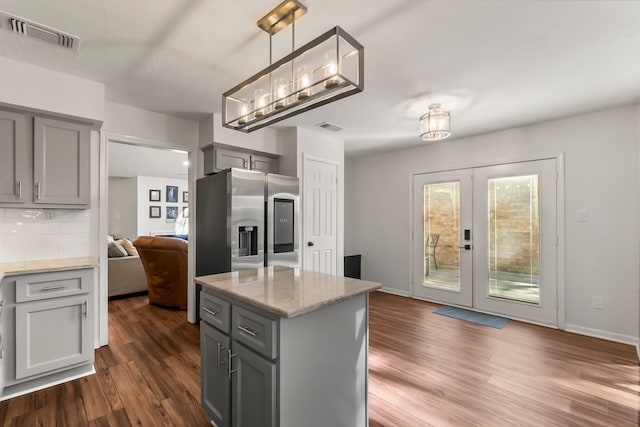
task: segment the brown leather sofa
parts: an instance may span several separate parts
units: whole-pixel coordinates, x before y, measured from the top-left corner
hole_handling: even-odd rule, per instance
[[[188,243],[181,238],[139,236],[132,242],[138,252],[144,268],[148,286],[150,304],[173,307],[185,309],[187,304],[187,265]]]

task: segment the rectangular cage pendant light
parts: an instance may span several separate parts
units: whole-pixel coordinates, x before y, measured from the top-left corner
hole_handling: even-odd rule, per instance
[[[364,87],[364,47],[341,28],[337,26],[289,54],[226,92],[222,96],[223,126],[247,133],[362,91]]]

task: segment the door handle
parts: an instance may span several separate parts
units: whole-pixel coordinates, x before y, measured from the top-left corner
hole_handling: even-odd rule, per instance
[[[308,248],[309,247],[315,246],[314,245],[314,243],[310,241],[307,243]]]
[[[471,250],[471,246],[470,244],[466,244],[463,246],[459,246],[460,249],[469,250]]]

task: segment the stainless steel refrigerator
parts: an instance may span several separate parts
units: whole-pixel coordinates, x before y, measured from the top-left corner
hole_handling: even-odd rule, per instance
[[[298,268],[300,258],[299,229],[299,187],[298,178],[233,168],[196,180],[196,276],[255,268],[270,265],[284,265]]]

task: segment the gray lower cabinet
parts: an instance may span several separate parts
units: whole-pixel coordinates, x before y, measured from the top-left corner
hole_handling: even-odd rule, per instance
[[[228,316],[236,307],[203,291],[201,310],[202,314],[201,331],[201,405],[209,417],[217,427],[238,426],[255,426],[268,427],[277,425],[276,394],[277,376],[277,366],[275,361],[247,347],[229,335],[230,322]],[[252,334],[262,334],[248,326],[242,326],[246,331],[237,330],[253,339]]]
[[[0,110],[0,150],[3,154],[0,158],[0,207],[41,208],[87,208],[90,200],[90,129],[88,125],[47,118],[39,117],[24,113]]]
[[[2,300],[0,321],[2,336],[2,359],[1,363],[3,396],[21,392],[37,386],[64,379],[72,369],[76,375],[89,369],[94,361],[92,295],[93,268],[83,269],[27,274],[5,277],[0,285]]]

